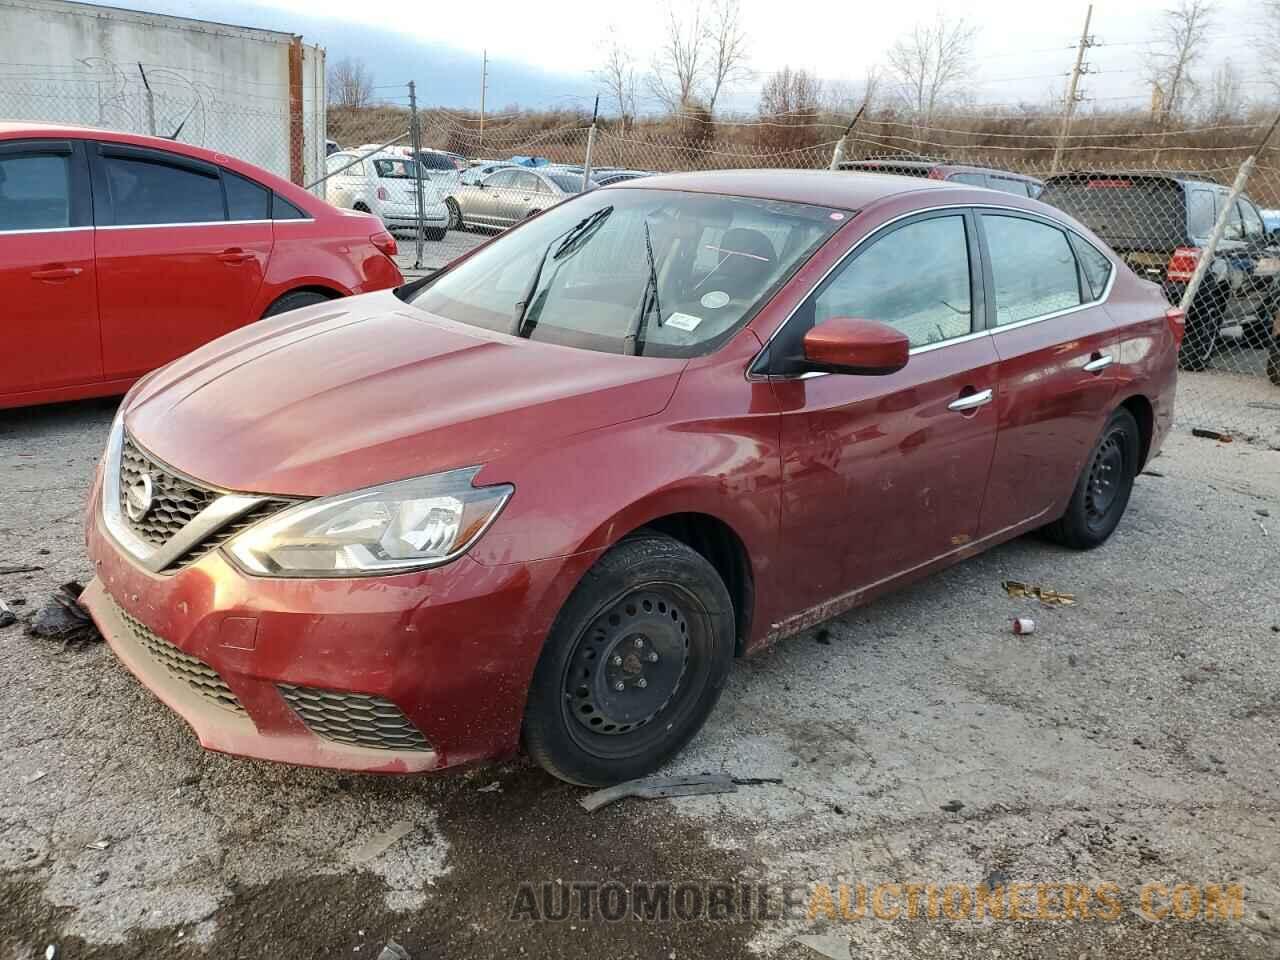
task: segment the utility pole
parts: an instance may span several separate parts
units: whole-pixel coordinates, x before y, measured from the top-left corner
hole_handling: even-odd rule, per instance
[[[1077,50],[1077,56],[1070,80],[1066,101],[1063,123],[1051,166],[1050,176],[1058,172],[1062,155],[1070,129],[1075,108],[1079,99],[1078,86],[1080,76],[1087,71],[1084,61],[1085,51],[1097,42],[1089,33],[1092,11],[1092,3],[1087,9],[1085,22]]]
[[[479,137],[479,152],[483,154],[483,143],[485,112],[485,105],[487,85],[487,48],[482,53],[482,76],[480,106]]]

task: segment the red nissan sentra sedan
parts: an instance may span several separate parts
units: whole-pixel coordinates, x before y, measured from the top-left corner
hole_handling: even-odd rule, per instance
[[[1040,528],[1077,549],[1101,545],[1118,525],[1137,474],[1170,427],[1182,317],[1078,223],[1031,199],[913,179],[828,172],[746,171],[660,176],[586,193],[526,222],[431,277],[392,291],[312,307],[230,334],[144,379],[125,400],[110,435],[88,517],[88,546],[97,574],[83,596],[118,657],[215,750],[297,763],[382,772],[428,771],[525,750],[557,777],[597,785],[650,773],[696,734],[721,693],[731,660],[1012,537]]]
[[[158,138],[77,127],[0,122],[0,326],[7,347],[0,351],[0,408],[123,393],[140,376],[225,333],[262,318],[332,298],[393,287],[404,281],[392,258],[396,244],[375,217],[337,209],[265,170],[214,152]]]

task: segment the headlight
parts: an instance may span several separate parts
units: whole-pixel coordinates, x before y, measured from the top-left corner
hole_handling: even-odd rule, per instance
[[[475,488],[471,482],[481,467],[473,467],[373,487],[298,505],[254,526],[232,539],[224,548],[240,568],[253,575],[283,577],[343,577],[394,573],[442,565],[462,555],[494,520],[514,490],[509,484]]]

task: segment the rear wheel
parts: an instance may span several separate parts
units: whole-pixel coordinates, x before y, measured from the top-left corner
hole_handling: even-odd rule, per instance
[[[1134,417],[1127,409],[1121,408],[1115,411],[1108,420],[1078,479],[1071,499],[1063,516],[1045,528],[1045,533],[1056,542],[1077,549],[1091,549],[1104,543],[1114,531],[1125,511],[1137,472],[1141,446],[1140,432]]]
[[[452,197],[446,198],[446,206],[448,213],[448,229],[453,230],[460,230],[464,229],[464,225],[459,205]]]
[[[295,291],[284,295],[271,304],[263,314],[263,318],[274,316],[304,307],[328,301],[330,297],[315,291]]]
[[[523,737],[528,755],[556,777],[582,785],[604,785],[644,776],[661,766],[698,732],[718,699],[734,652],[734,614],[727,588],[709,562],[686,545],[660,535],[643,532],[611,549],[584,577],[559,614],[535,670],[524,720]]]
[[[1280,386],[1280,338],[1272,343],[1267,362],[1267,373],[1270,380],[1275,386]]]
[[[1205,283],[1196,295],[1187,316],[1185,334],[1179,352],[1178,362],[1181,369],[1193,372],[1204,371],[1211,362],[1219,341],[1223,317],[1226,305],[1226,292],[1213,283]]]

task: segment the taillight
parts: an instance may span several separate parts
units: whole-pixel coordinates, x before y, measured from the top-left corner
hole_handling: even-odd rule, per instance
[[[1175,249],[1166,268],[1166,276],[1169,281],[1189,282],[1196,268],[1201,252],[1200,248],[1183,246]]]
[[[1185,311],[1179,307],[1170,307],[1166,312],[1165,317],[1175,342],[1175,346],[1180,346],[1185,333]]]
[[[370,236],[370,240],[377,249],[389,257],[395,257],[398,252],[397,243],[392,235],[384,231],[376,233]]]
[[[379,200],[385,201],[389,200],[389,193],[383,186],[379,186],[376,191],[376,195]]]

